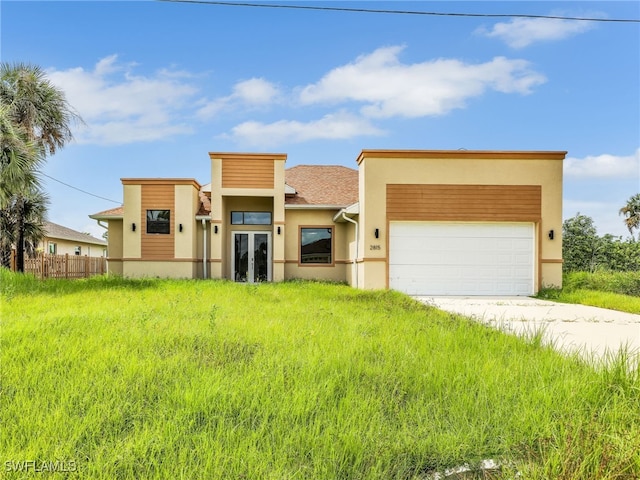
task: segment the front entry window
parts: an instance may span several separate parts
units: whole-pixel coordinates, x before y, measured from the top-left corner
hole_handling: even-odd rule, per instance
[[[232,211],[231,214],[231,225],[271,225],[272,219],[271,212],[260,212],[238,211]]]
[[[329,227],[304,227],[300,229],[300,264],[313,264],[328,265],[333,263],[332,255],[333,245],[332,237],[333,235],[333,228]]]
[[[253,249],[254,265],[253,278],[254,282],[263,282],[269,280],[269,249],[268,234],[264,233],[256,233],[254,236],[254,244]]]
[[[249,234],[234,234],[234,280],[237,282],[248,282],[249,259],[248,242]]]
[[[233,232],[233,258],[232,266],[233,278],[236,282],[258,283],[257,282],[271,281],[271,234],[268,232]]]

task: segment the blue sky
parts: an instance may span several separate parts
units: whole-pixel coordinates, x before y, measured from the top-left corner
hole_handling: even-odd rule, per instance
[[[123,177],[185,177],[210,182],[209,151],[288,153],[287,167],[303,164],[336,164],[356,168],[356,158],[362,149],[566,150],[564,185],[564,217],[581,213],[593,218],[599,233],[629,237],[618,211],[640,188],[640,24],[539,19],[411,15],[263,8],[149,1],[132,2],[28,1],[3,0],[0,4],[2,62],[28,62],[41,66],[56,85],[60,86],[85,123],[74,128],[75,141],[47,161],[43,179],[51,200],[49,220],[100,236],[103,230],[87,215],[119,205],[75,190],[48,177],[120,203]],[[340,2],[283,1],[278,4],[461,13],[585,16],[606,19],[640,19],[640,2],[454,2]]]

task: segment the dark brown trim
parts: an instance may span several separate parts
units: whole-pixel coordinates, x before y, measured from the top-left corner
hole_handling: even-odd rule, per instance
[[[180,178],[121,178],[122,185],[191,185],[195,188],[200,189],[201,185],[194,179]]]
[[[219,159],[223,160],[228,159],[248,159],[273,161],[274,160],[287,160],[287,154],[281,153],[247,153],[225,152],[209,152],[210,159]]]
[[[463,159],[486,160],[564,160],[568,151],[493,151],[489,150],[485,151],[479,150],[368,150],[362,150],[357,159],[358,166],[367,158],[402,159]]]

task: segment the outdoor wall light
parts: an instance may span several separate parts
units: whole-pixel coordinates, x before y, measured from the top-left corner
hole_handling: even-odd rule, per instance
[[[134,223],[132,223],[131,227],[133,232],[137,231],[136,230],[136,224]]]
[[[374,235],[376,239],[379,238],[379,230],[377,227],[374,231]]]
[[[279,225],[277,228],[277,234],[280,235],[281,233],[281,228]]]
[[[182,232],[183,230],[183,225],[181,224],[179,224],[179,232]]]
[[[218,232],[218,227],[216,224],[214,227],[214,233],[217,234]]]
[[[549,239],[552,240],[554,239],[554,230],[550,230],[548,234]]]

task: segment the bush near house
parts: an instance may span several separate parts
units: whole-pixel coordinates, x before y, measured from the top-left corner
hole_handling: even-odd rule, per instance
[[[581,272],[568,272],[563,275],[563,289],[551,288],[541,289],[536,296],[540,298],[562,302],[588,305],[631,313],[640,314],[640,271],[615,272],[611,271]]]
[[[593,272],[602,270],[609,271],[640,271],[640,242],[631,236],[625,239],[607,234],[603,236],[598,236],[593,220],[589,217],[578,213],[575,217],[565,220],[563,224],[563,269],[565,273],[579,271]]]
[[[495,459],[503,465],[502,478],[550,479],[624,479],[640,477],[640,423],[640,370],[637,357],[626,351],[606,364],[587,364],[579,357],[564,357],[542,343],[537,333],[523,340],[421,304],[393,291],[360,291],[341,285],[314,282],[244,285],[223,281],[125,280],[109,276],[81,280],[38,280],[0,270],[2,321],[0,357],[2,364],[0,457],[6,478],[31,478],[43,473],[18,471],[27,459],[42,465],[72,468],[74,479],[254,478],[267,479],[425,479],[432,473],[467,463],[475,467],[484,459]]]

